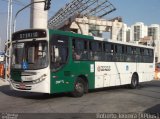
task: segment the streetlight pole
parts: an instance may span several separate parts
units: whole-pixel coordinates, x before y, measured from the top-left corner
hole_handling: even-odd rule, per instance
[[[7,40],[9,39],[8,35],[9,37],[9,25],[10,21],[9,23],[10,19],[10,0],[8,2],[8,9],[7,22]]]
[[[10,14],[10,30],[9,41],[9,45],[8,43],[9,47],[8,45],[9,49],[9,53],[7,54],[9,54],[8,63],[8,73],[10,74],[11,58],[11,48],[12,34],[12,21],[13,13],[12,15],[13,9],[13,3],[12,5],[13,0],[11,0],[11,2],[10,7],[11,5]],[[8,77],[10,80],[10,75]]]
[[[13,15],[12,17],[13,8],[12,10],[13,5],[12,4],[13,0],[9,0],[8,3],[8,10],[7,23],[7,40],[10,40],[12,32],[12,19]]]
[[[5,61],[5,78],[7,81],[8,77],[7,75],[10,64],[10,58],[8,57],[10,54],[10,49],[9,42],[11,42],[12,32],[12,0],[9,0],[8,3],[8,14],[7,18],[8,16],[7,21],[7,40],[5,44],[5,52],[6,56]]]

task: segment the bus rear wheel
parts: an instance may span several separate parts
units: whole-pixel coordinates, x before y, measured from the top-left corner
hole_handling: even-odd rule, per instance
[[[84,95],[85,89],[85,83],[83,79],[82,78],[78,78],[75,83],[74,87],[74,91],[71,93],[73,97],[82,97]]]
[[[137,88],[138,84],[139,84],[138,79],[138,75],[137,74],[133,74],[132,77],[131,81],[130,88],[134,89]]]

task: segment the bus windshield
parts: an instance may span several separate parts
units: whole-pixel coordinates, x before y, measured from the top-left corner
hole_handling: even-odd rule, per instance
[[[48,57],[47,59],[48,54],[47,41],[29,41],[31,42],[15,43],[13,44],[12,51],[12,68],[16,69],[31,70],[40,69],[44,68],[48,66]]]

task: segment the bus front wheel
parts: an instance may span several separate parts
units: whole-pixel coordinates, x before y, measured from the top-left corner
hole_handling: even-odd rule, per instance
[[[133,74],[132,77],[130,87],[133,89],[137,88],[137,87],[139,83],[138,79],[138,75],[137,74]]]
[[[85,83],[83,79],[79,78],[78,78],[75,83],[74,87],[74,91],[71,93],[73,97],[82,97],[84,95],[85,89]]]

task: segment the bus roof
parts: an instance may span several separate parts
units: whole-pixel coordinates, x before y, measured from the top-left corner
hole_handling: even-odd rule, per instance
[[[99,37],[94,37],[94,40],[96,40],[108,42],[118,44],[125,45],[138,47],[149,48],[153,49],[155,47],[144,45],[139,44],[128,42],[117,41],[110,39],[106,39]]]
[[[82,38],[93,39],[95,38],[92,36],[84,35],[73,32],[69,31],[55,30],[49,29],[49,31],[52,35],[52,33],[56,34],[69,36]]]
[[[135,43],[128,42],[116,41],[108,40],[108,42],[120,44],[125,45],[132,46],[145,48],[149,48],[154,49],[154,47],[153,46],[149,46]]]

